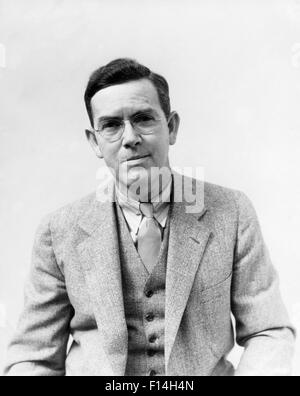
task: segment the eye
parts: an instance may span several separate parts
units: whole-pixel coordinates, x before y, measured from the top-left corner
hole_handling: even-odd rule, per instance
[[[141,114],[137,114],[134,118],[134,122],[140,124],[144,124],[150,123],[154,121],[154,117],[152,115],[144,113],[139,113]]]
[[[116,129],[120,127],[121,126],[121,122],[117,120],[107,120],[109,121],[105,121],[101,126],[101,129],[105,130],[106,129]]]

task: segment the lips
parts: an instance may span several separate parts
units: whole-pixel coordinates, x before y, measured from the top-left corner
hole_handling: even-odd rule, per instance
[[[127,160],[127,161],[131,161],[140,159],[148,157],[150,155],[143,155],[141,156],[135,156],[128,159]]]

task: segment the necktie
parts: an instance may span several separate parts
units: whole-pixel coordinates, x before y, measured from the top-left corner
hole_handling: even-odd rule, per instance
[[[140,210],[143,216],[137,237],[137,249],[143,262],[149,273],[151,273],[158,261],[159,254],[161,245],[161,232],[158,223],[154,217],[154,208],[152,203],[140,203]]]

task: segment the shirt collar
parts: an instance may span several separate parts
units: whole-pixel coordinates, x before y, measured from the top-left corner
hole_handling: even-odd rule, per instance
[[[172,176],[169,182],[165,187],[161,193],[152,198],[151,202],[153,203],[154,209],[155,218],[159,221],[164,215],[169,205],[171,199],[172,181]],[[117,188],[116,184],[116,197],[119,204],[121,208],[137,216],[141,216],[140,208],[140,202],[135,200],[128,196],[127,196]]]

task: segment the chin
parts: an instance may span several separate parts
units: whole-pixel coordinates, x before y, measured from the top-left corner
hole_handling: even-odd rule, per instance
[[[142,167],[135,167],[130,169],[129,169],[127,174],[128,180],[134,180],[132,181],[141,180],[145,178],[148,177],[148,173],[149,173],[148,169],[146,169]]]
[[[129,187],[136,183],[137,185],[138,186],[142,186],[146,184],[147,184],[149,177],[150,173],[150,169],[148,169],[141,167],[135,167],[130,169],[129,169],[125,178],[124,179],[125,184]]]

